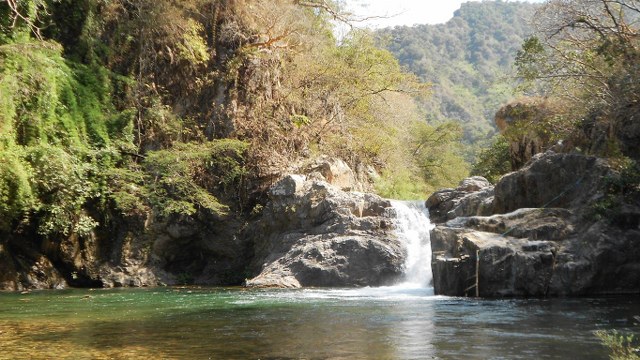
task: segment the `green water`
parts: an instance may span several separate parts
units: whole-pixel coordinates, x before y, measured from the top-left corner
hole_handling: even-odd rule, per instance
[[[640,315],[640,302],[638,298],[528,300],[477,300],[431,296],[429,290],[392,288],[349,290],[270,290],[161,288],[157,289],[84,290],[46,291],[27,294],[0,294],[0,359],[409,359],[606,359],[607,352],[593,335],[593,330],[614,328],[636,333],[640,330],[634,317]]]

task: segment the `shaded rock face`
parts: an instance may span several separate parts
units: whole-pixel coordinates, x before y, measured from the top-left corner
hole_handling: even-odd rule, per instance
[[[609,169],[599,159],[575,154],[557,154],[549,152],[537,156],[521,170],[504,176],[496,186],[490,216],[477,216],[477,209],[458,205],[449,210],[461,215],[452,219],[438,219],[439,223],[431,233],[433,256],[432,261],[435,293],[441,295],[499,297],[508,296],[576,296],[606,294],[640,293],[640,209],[625,208],[616,219],[593,220],[589,215],[591,203],[603,196],[603,180]]]
[[[431,195],[426,202],[426,206],[429,211],[431,221],[435,223],[442,222],[453,219],[460,216],[483,215],[491,215],[494,192],[494,188],[489,181],[482,177],[477,176],[463,180],[456,189],[443,189]]]
[[[0,247],[0,290],[59,289],[71,286],[78,287],[152,286],[158,284],[159,280],[155,270],[148,262],[148,247],[136,236],[128,232],[122,232],[115,228],[102,229],[106,234],[92,233],[82,237],[76,235],[66,236],[51,236],[44,238],[33,237],[36,241],[26,241],[21,236],[8,236]]]
[[[271,202],[264,209],[261,220],[251,226],[247,231],[254,238],[256,254],[252,266],[257,275],[245,282],[250,287],[353,286],[376,286],[392,283],[402,275],[405,256],[402,244],[394,232],[395,213],[390,202],[372,194],[344,192],[326,182],[315,180],[300,181],[301,177],[293,175],[284,178],[270,189]]]
[[[70,287],[89,287],[100,288],[123,287],[139,287],[180,284],[196,284],[217,285],[240,284],[244,279],[243,275],[250,252],[247,242],[236,236],[243,223],[231,217],[222,219],[203,215],[194,217],[176,217],[160,221],[144,216],[123,221],[106,223],[88,236],[53,236],[35,241],[24,241],[24,235],[0,239],[0,290],[19,291],[33,289],[56,289]]]
[[[556,263],[556,256],[560,250],[559,240],[572,234],[574,230],[570,220],[572,213],[563,209],[521,209],[513,213],[483,217],[458,218],[434,229],[432,236],[432,248],[434,252],[434,287],[437,294],[475,296],[477,275],[478,296],[545,296],[549,294],[551,281]]]
[[[50,260],[39,252],[32,248],[23,244],[20,249],[14,248],[14,245],[7,241],[0,245],[0,290],[22,291],[35,288],[40,289],[61,289],[67,287],[67,282]],[[15,252],[19,256],[12,256]]]
[[[506,175],[496,184],[493,206],[493,213],[504,213],[525,207],[552,207],[573,208],[585,205],[598,195],[604,176],[610,171],[604,162],[600,159],[579,154],[559,154],[551,152],[539,154],[521,170]]]

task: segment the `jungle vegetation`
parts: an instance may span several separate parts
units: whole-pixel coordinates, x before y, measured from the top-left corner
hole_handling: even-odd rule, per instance
[[[247,214],[264,199],[264,191],[277,177],[322,154],[342,158],[355,169],[361,165],[372,166],[382,175],[374,185],[381,194],[391,197],[422,197],[433,189],[455,183],[469,171],[455,144],[463,134],[457,125],[427,123],[415,100],[429,95],[429,86],[403,69],[391,53],[376,46],[372,33],[355,29],[339,42],[331,32],[336,20],[346,20],[337,3],[321,0],[179,0],[4,0],[0,2],[0,233],[36,237],[88,236],[95,229],[124,218],[168,218],[172,216]]]

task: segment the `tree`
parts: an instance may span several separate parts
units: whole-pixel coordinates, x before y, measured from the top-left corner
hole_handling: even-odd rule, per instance
[[[532,37],[525,42],[517,57],[517,64],[520,76],[526,81],[541,81],[545,84],[543,92],[564,97],[573,101],[580,99],[587,106],[605,105],[609,108],[619,102],[621,95],[626,103],[635,101],[627,96],[637,92],[630,92],[627,86],[632,84],[638,75],[637,64],[639,53],[639,33],[634,21],[640,14],[640,3],[636,0],[553,0],[544,5],[538,12],[535,25],[540,37]]]
[[[636,22],[640,15],[640,2],[636,0],[553,0],[544,5],[536,16],[538,36],[527,40],[518,55],[517,64],[521,78],[529,92],[563,99],[565,112],[573,115],[564,119],[576,125],[571,143],[579,148],[602,155],[613,156],[621,155],[640,156],[637,146],[640,136],[635,115],[640,107],[640,33]]]

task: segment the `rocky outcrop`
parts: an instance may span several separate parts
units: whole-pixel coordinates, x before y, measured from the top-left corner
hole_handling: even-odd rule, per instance
[[[429,211],[431,221],[435,223],[442,222],[453,219],[460,216],[483,215],[489,215],[492,211],[494,188],[491,183],[482,177],[477,176],[463,180],[456,189],[445,189],[438,191],[430,196],[426,202],[426,205]]]
[[[45,237],[35,233],[35,229],[25,229],[21,234],[0,234],[0,290],[21,290],[75,287],[135,287],[183,284],[210,285],[240,285],[249,276],[262,274],[248,284],[255,286],[352,286],[385,284],[402,272],[404,253],[392,230],[392,209],[389,202],[373,195],[347,191],[364,190],[376,172],[361,165],[355,174],[343,160],[322,157],[311,162],[293,167],[306,174],[286,176],[268,191],[269,200],[260,213],[261,205],[256,206],[251,215],[232,210],[228,216],[218,216],[202,210],[191,216],[176,215],[157,219],[152,212],[126,215],[110,214],[104,218],[95,217],[101,224],[95,231],[81,236],[56,234]]]
[[[0,290],[22,291],[35,288],[40,289],[61,289],[67,287],[67,281],[46,256],[32,248],[26,244],[15,244],[7,241],[0,245]]]
[[[328,183],[344,191],[363,191],[363,184],[358,180],[356,175],[353,171],[343,160],[334,158],[328,158],[324,157],[317,160],[312,164],[307,167],[306,172],[310,178],[326,181]]]
[[[107,222],[95,231],[84,236],[50,236],[34,241],[22,241],[24,235],[0,239],[0,290],[57,289],[71,287],[109,288],[114,287],[140,287],[179,284],[196,284],[217,285],[240,284],[244,279],[243,274],[248,262],[249,249],[246,241],[236,236],[243,223],[231,217],[221,218],[201,214],[193,217],[173,217],[159,221],[150,216],[142,215],[138,218],[130,218],[126,221],[115,221]]]
[[[558,241],[567,238],[575,232],[570,219],[572,215],[570,211],[563,209],[521,209],[508,214],[485,217],[474,217],[460,218],[450,221],[443,226],[436,227],[432,233],[432,248],[434,252],[434,287],[437,293],[443,294],[491,296],[545,296],[555,289],[550,289],[551,280],[556,264],[556,257],[561,247]]]
[[[603,178],[611,170],[602,159],[578,154],[562,154],[551,152],[535,155],[532,161],[519,171],[505,175],[496,186],[493,207],[493,213],[504,213],[527,207],[548,207],[579,208],[592,202],[602,195]]]
[[[591,205],[605,196],[604,181],[610,170],[600,159],[576,154],[559,154],[549,152],[535,156],[522,170],[504,176],[496,186],[490,216],[477,216],[478,208],[461,205],[461,201],[448,200],[452,203],[447,213],[461,216],[436,219],[439,223],[431,233],[435,293],[444,295],[497,297],[508,296],[574,296],[607,294],[640,293],[640,247],[636,245],[640,236],[640,209],[628,205],[611,218],[599,219],[592,217]],[[488,190],[480,188],[476,196]],[[459,200],[474,194],[465,193]]]
[[[345,192],[323,181],[315,180],[298,175],[289,175],[273,186],[270,191],[270,201],[263,211],[262,219],[247,230],[253,235],[256,251],[253,266],[257,275],[246,281],[246,286],[257,287],[345,286],[377,286],[391,283],[402,274],[405,254],[401,243],[393,232],[395,215],[390,202],[375,195],[355,192]]]
[[[509,156],[512,170],[519,169],[524,165],[534,156],[549,148],[551,139],[549,128],[554,124],[550,119],[554,116],[562,114],[562,106],[547,99],[543,98],[524,98],[506,105],[499,109],[495,116],[495,122],[500,132],[509,142]]]

